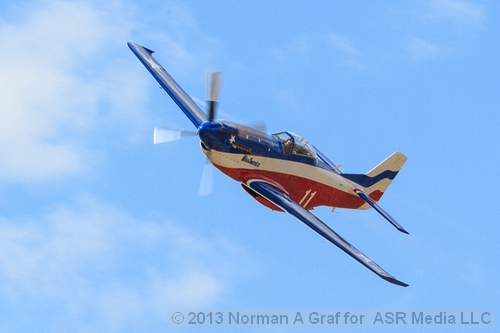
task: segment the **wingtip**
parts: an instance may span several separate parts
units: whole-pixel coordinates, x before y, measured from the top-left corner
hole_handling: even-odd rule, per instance
[[[409,232],[405,229],[401,227],[402,228],[396,228],[401,232],[409,235]]]
[[[398,285],[403,287],[407,287],[410,285],[398,280],[391,276],[381,276],[383,279],[393,284]]]
[[[132,42],[128,42],[127,45],[128,45],[130,49],[135,50],[139,48],[141,48],[143,49],[151,55],[155,52],[154,51],[138,44]]]

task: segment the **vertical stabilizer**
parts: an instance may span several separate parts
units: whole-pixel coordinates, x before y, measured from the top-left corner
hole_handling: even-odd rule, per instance
[[[380,200],[380,199],[392,181],[396,176],[408,158],[402,152],[395,152],[390,156],[367,173],[365,174],[342,174],[342,176],[361,186],[364,192],[369,194],[370,198],[376,201]]]

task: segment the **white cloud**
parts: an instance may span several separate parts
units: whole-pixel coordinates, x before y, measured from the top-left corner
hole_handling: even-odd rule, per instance
[[[120,330],[123,326],[138,325],[145,320],[165,322],[167,309],[177,307],[200,307],[212,305],[225,293],[236,275],[248,274],[248,257],[242,249],[220,237],[212,239],[198,236],[169,222],[155,222],[136,219],[122,211],[84,195],[77,204],[56,206],[41,218],[0,219],[0,298],[3,304],[33,304],[47,312],[45,322],[58,322],[59,318],[68,318],[64,328],[101,326],[100,330]],[[55,310],[50,308],[53,303],[59,304]],[[90,312],[94,319],[85,318]]]
[[[310,59],[316,58],[316,54],[329,54],[332,61],[338,62],[345,66],[359,69],[363,68],[361,61],[362,55],[355,42],[350,37],[335,31],[326,31],[308,35],[303,35],[292,40],[280,46],[275,47],[271,49],[271,55],[279,66],[284,66],[296,68],[298,63],[307,66],[312,63]]]
[[[331,46],[337,50],[343,53],[350,54],[354,54],[358,53],[358,51],[351,40],[347,37],[336,32],[330,32],[328,35],[328,40]]]
[[[296,38],[281,46],[272,48],[271,50],[271,54],[276,61],[280,63],[286,63],[295,61],[294,58],[300,58],[307,57],[313,50],[313,38],[309,36],[303,35],[303,36]]]
[[[136,42],[154,50],[157,54],[157,58],[162,64],[177,80],[182,81],[195,78],[195,82],[198,86],[202,76],[199,75],[209,68],[214,68],[214,63],[219,63],[224,56],[219,52],[223,49],[218,40],[207,35],[204,30],[198,26],[196,17],[190,7],[182,2],[169,1],[167,2],[161,2],[161,6],[155,6],[152,12],[149,7],[146,9],[148,18],[147,22],[148,28],[136,41]],[[141,21],[144,21],[144,12],[141,15]]]
[[[278,101],[282,106],[288,110],[295,112],[299,112],[303,109],[300,104],[299,102],[299,98],[297,98],[297,94],[295,90],[293,88],[289,87],[281,90],[277,92],[277,97]]]
[[[100,163],[106,152],[106,140],[121,141],[125,143],[138,142],[145,139],[145,128],[153,128],[152,116],[147,110],[147,88],[154,86],[154,81],[128,49],[125,42],[134,41],[147,44],[154,40],[154,45],[147,45],[161,52],[168,68],[174,68],[183,74],[194,70],[199,71],[200,62],[211,62],[213,47],[217,42],[203,35],[196,25],[196,21],[187,7],[171,3],[158,9],[170,8],[166,12],[142,11],[126,0],[109,2],[46,0],[35,5],[11,4],[10,13],[2,15],[16,19],[0,21],[0,39],[2,43],[0,50],[0,100],[0,181],[25,182],[53,180],[62,176],[74,176],[93,169],[94,165]],[[155,26],[162,26],[159,33],[151,33]],[[140,38],[131,37],[140,32]],[[203,54],[199,58],[193,54]],[[198,52],[190,52],[194,48]]]
[[[476,4],[472,2],[464,0],[432,0],[430,3],[430,9],[428,12],[427,16],[433,19],[450,21],[462,29],[481,28],[486,17],[485,13],[486,13],[484,6]]]
[[[151,288],[152,295],[158,309],[167,309],[168,306],[174,306],[178,308],[186,308],[194,306],[198,308],[209,305],[217,299],[220,293],[224,291],[225,287],[217,277],[212,273],[205,271],[199,271],[194,270],[185,272],[173,279],[163,279],[159,278],[153,281]]]
[[[352,68],[359,69],[366,69],[362,59],[363,55],[358,48],[353,40],[347,36],[344,35],[337,32],[330,32],[327,36],[327,43],[337,54],[336,56],[341,63],[345,66]]]
[[[115,117],[115,123],[140,124],[141,115],[134,115],[132,110],[144,100],[144,86],[132,74],[140,71],[117,58],[111,57],[113,51],[119,49],[125,55],[128,50],[125,43],[130,30],[126,11],[119,8],[119,3],[97,6],[90,2],[51,0],[39,5],[28,8],[26,12],[14,8],[23,15],[13,23],[3,21],[0,25],[0,39],[2,43],[0,50],[0,98],[2,102],[0,109],[0,180],[25,181],[52,179],[58,176],[79,173],[92,166],[99,154],[85,146],[85,136],[104,120],[109,120],[107,115]],[[102,115],[99,109],[101,105],[109,106],[110,110]],[[129,63],[134,63],[131,57]]]
[[[447,48],[443,46],[439,45],[428,40],[423,38],[412,36],[410,36],[403,40],[403,44],[407,52],[411,59],[418,61],[422,61],[445,56],[452,52]]]

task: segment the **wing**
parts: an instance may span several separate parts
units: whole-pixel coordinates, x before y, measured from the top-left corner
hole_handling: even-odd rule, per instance
[[[407,284],[396,279],[371,260],[336,233],[314,215],[299,204],[283,191],[270,183],[258,180],[248,182],[248,186],[253,190],[283,210],[296,218],[342,250],[356,260],[383,279],[394,284],[406,287]]]
[[[204,122],[208,120],[207,116],[173,79],[157,61],[152,55],[155,52],[137,44],[129,42],[128,45],[132,51],[139,59],[161,86],[169,95],[179,107],[197,128]]]

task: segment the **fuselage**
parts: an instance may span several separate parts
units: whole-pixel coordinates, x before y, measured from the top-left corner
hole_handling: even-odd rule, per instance
[[[282,189],[301,205],[309,210],[319,206],[359,209],[367,203],[357,195],[350,183],[327,157],[301,137],[291,132],[283,132],[270,135],[252,128],[226,121],[203,122],[198,131],[202,151],[214,166],[228,176],[241,183],[245,189],[261,203],[270,208],[276,210],[281,210],[263,198],[259,198],[246,184],[256,179],[266,181]]]

